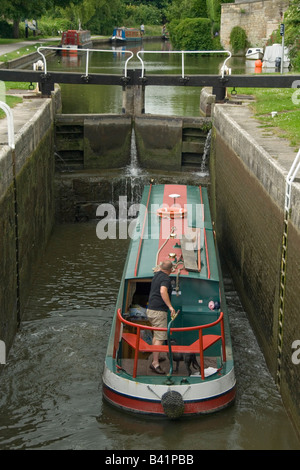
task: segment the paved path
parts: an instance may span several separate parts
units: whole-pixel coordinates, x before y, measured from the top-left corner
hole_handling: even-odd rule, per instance
[[[271,158],[278,162],[288,173],[294,160],[298,149],[291,147],[289,142],[287,139],[277,136],[272,133],[272,129],[265,128],[259,120],[255,118],[252,112],[248,106],[231,106],[224,105],[227,114],[245,131],[254,138],[258,145],[259,145],[269,154]]]
[[[29,45],[42,44],[51,42],[56,41],[60,41],[60,37],[56,36],[58,37],[44,38],[40,38],[29,40],[20,40],[20,42],[13,43],[9,44],[0,44],[0,56],[14,51],[27,46]],[[100,41],[107,42],[107,37],[105,36],[92,36],[92,38],[96,41]]]
[[[44,98],[37,97],[37,94],[30,90],[15,90],[14,94],[23,95],[26,99],[21,103],[12,108],[12,112],[14,119],[15,138],[20,130],[29,120],[39,108],[44,100]],[[0,44],[0,55],[17,50],[27,45],[42,44],[60,40],[60,37],[53,37],[44,39],[20,40],[20,42],[9,44]],[[7,118],[0,119],[0,148],[8,144],[7,125]],[[103,36],[92,36],[93,39],[102,41],[106,41],[108,39]],[[1,88],[0,90],[0,100],[1,98]]]
[[[29,40],[24,40],[19,42],[7,44],[0,44],[0,56],[14,51],[27,46],[30,45],[41,44],[46,43],[57,40],[57,41],[61,38],[57,37],[53,37],[53,38]]]
[[[30,91],[26,92],[25,90],[24,95],[28,97],[13,108],[11,108],[13,116],[14,122],[15,140],[18,133],[25,124],[29,121],[45,100],[46,99],[37,97]],[[8,144],[8,129],[7,118],[2,118],[4,119],[0,119],[0,150],[3,146]],[[29,96],[32,95],[32,98]]]

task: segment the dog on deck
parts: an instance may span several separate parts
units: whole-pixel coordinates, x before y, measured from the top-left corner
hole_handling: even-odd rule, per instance
[[[184,361],[186,369],[187,369],[188,375],[192,374],[191,366],[195,369],[201,370],[200,369],[200,367],[196,358],[196,355],[193,353],[178,353],[172,352],[173,361],[176,362],[176,367],[175,372],[177,373],[179,369],[179,362]],[[176,345],[176,341],[175,340],[171,340],[171,345]]]

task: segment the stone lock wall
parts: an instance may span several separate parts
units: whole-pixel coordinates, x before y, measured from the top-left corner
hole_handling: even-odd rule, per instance
[[[256,0],[254,1],[240,1],[233,3],[223,3],[221,6],[221,20],[220,37],[221,43],[225,49],[230,49],[230,34],[233,27],[238,26],[242,27],[246,32],[251,47],[263,47],[273,31],[277,29],[282,20],[281,15],[288,7],[289,0]]]
[[[7,352],[9,351],[27,300],[34,273],[34,268],[40,260],[52,231],[55,213],[54,190],[54,128],[53,123],[56,110],[60,105],[60,95],[54,94],[53,98],[44,100],[35,115],[26,123],[22,127],[15,137],[15,156],[16,164],[15,179],[13,175],[12,152],[8,146],[3,146],[0,153],[0,210],[1,214],[0,235],[0,339],[5,342]],[[18,236],[16,241],[16,227]]]
[[[279,323],[281,253],[284,222],[285,179],[287,172],[275,157],[258,144],[258,129],[251,136],[235,121],[228,105],[215,105],[213,117],[212,147],[210,156],[212,213],[216,224],[217,239],[220,250],[229,266],[241,299],[246,310],[263,352],[270,371],[276,381],[278,366],[277,358],[279,333],[283,335],[281,362],[280,392],[287,410],[300,434],[300,365],[292,359],[294,341],[300,341],[299,290],[300,278],[300,184],[296,180],[292,186],[292,194],[291,213],[288,224],[287,262],[283,330],[280,332]],[[291,153],[292,159],[297,154]]]

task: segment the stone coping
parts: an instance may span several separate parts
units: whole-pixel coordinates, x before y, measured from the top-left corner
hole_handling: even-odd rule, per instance
[[[286,189],[286,178],[297,154],[297,149],[290,146],[289,142],[285,139],[272,135],[268,135],[258,120],[256,120],[248,105],[214,104],[212,117],[214,126],[226,142],[234,151],[237,155],[258,179],[275,202],[284,210],[285,195]],[[297,176],[292,184],[291,197],[291,220],[300,231],[300,175]]]

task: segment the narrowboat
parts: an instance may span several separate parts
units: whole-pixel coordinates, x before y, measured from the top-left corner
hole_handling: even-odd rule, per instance
[[[234,403],[236,384],[229,324],[221,272],[213,227],[210,214],[207,189],[200,186],[150,184],[145,187],[139,208],[139,212],[131,239],[114,313],[103,372],[103,396],[106,401],[125,411],[173,419],[216,412]],[[167,335],[168,339],[161,347],[152,345],[153,329],[147,318],[147,304],[152,280],[162,261],[171,259],[173,268],[170,276],[172,287],[171,303],[176,312],[172,319],[168,311]],[[150,368],[153,351],[159,351],[163,374],[157,374]]]
[[[69,31],[64,31],[61,38],[60,47],[62,47],[62,49],[75,50],[83,48],[91,48],[92,46],[92,41],[90,31],[84,30],[67,30]]]
[[[271,46],[267,46],[265,49],[264,55],[262,61],[263,59],[263,68],[267,68],[272,69],[280,68],[281,64],[282,56],[282,45],[276,43]],[[289,51],[287,47],[284,47],[283,62],[283,68],[287,68],[290,66]]]
[[[110,40],[114,43],[134,42],[138,42],[142,40],[142,37],[140,29],[136,28],[117,27],[115,28],[114,28],[112,36]]]

